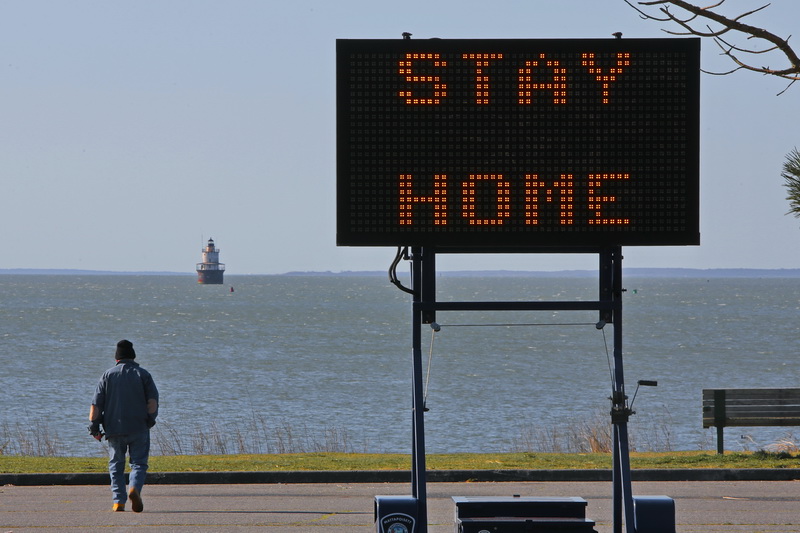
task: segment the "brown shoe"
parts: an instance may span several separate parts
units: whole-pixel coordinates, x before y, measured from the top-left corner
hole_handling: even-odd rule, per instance
[[[125,511],[125,504],[123,503],[114,503],[112,509],[113,512],[121,512]]]
[[[128,497],[131,502],[133,512],[143,512],[143,503],[139,491],[135,487],[131,487],[129,491]]]

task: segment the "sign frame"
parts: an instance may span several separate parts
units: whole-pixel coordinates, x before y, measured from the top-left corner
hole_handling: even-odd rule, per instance
[[[699,245],[699,38],[682,39],[337,39],[337,246],[416,246],[455,247],[476,252],[509,248],[626,245]],[[529,102],[523,103],[523,89],[527,89]]]

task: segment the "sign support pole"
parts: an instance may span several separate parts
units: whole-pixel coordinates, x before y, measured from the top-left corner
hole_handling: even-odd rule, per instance
[[[416,500],[417,507],[418,533],[427,533],[426,462],[425,457],[423,369],[421,339],[421,329],[423,321],[423,312],[421,306],[423,296],[431,293],[435,277],[435,265],[433,253],[429,259],[421,247],[413,247],[412,252],[412,287],[413,291],[412,342],[412,385],[413,389],[412,410],[413,417],[412,438],[412,495]]]
[[[621,246],[603,250],[600,255],[600,263],[601,299],[608,298],[613,304],[609,313],[613,327],[613,371],[611,420],[613,427],[613,515],[614,533],[622,533],[622,518],[624,513],[626,533],[635,533],[635,524],[629,454],[629,441],[627,423],[632,412],[628,405],[624,385],[622,346],[622,257]]]

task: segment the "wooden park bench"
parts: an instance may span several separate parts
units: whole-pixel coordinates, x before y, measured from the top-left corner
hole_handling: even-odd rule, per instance
[[[703,428],[717,427],[717,454],[724,454],[723,439],[723,428],[729,426],[800,426],[800,388],[747,388],[743,389],[703,389]]]

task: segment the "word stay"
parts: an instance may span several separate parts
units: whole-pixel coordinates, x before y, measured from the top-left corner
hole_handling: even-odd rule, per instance
[[[509,70],[516,76],[517,100],[518,105],[531,105],[535,100],[535,91],[546,91],[552,94],[552,103],[559,105],[567,104],[570,72],[560,59],[549,58],[547,53],[540,53],[536,58],[525,60],[517,67]],[[448,84],[445,80],[445,71],[450,63],[442,58],[440,53],[408,52],[398,63],[398,73],[410,84],[428,84],[424,92],[430,96],[420,97],[417,89],[410,88],[399,91],[398,95],[407,105],[440,105],[448,96]],[[631,66],[631,52],[617,52],[613,54],[613,65],[604,67],[598,64],[596,52],[582,52],[580,56],[580,66],[597,83],[603,104],[610,104],[610,86]],[[505,60],[504,53],[463,53],[460,58],[474,65],[474,103],[478,105],[490,105],[492,93],[492,66]],[[422,64],[428,65],[427,73],[421,73],[418,68]],[[535,75],[544,72],[543,76]],[[504,72],[510,71],[505,67]]]

